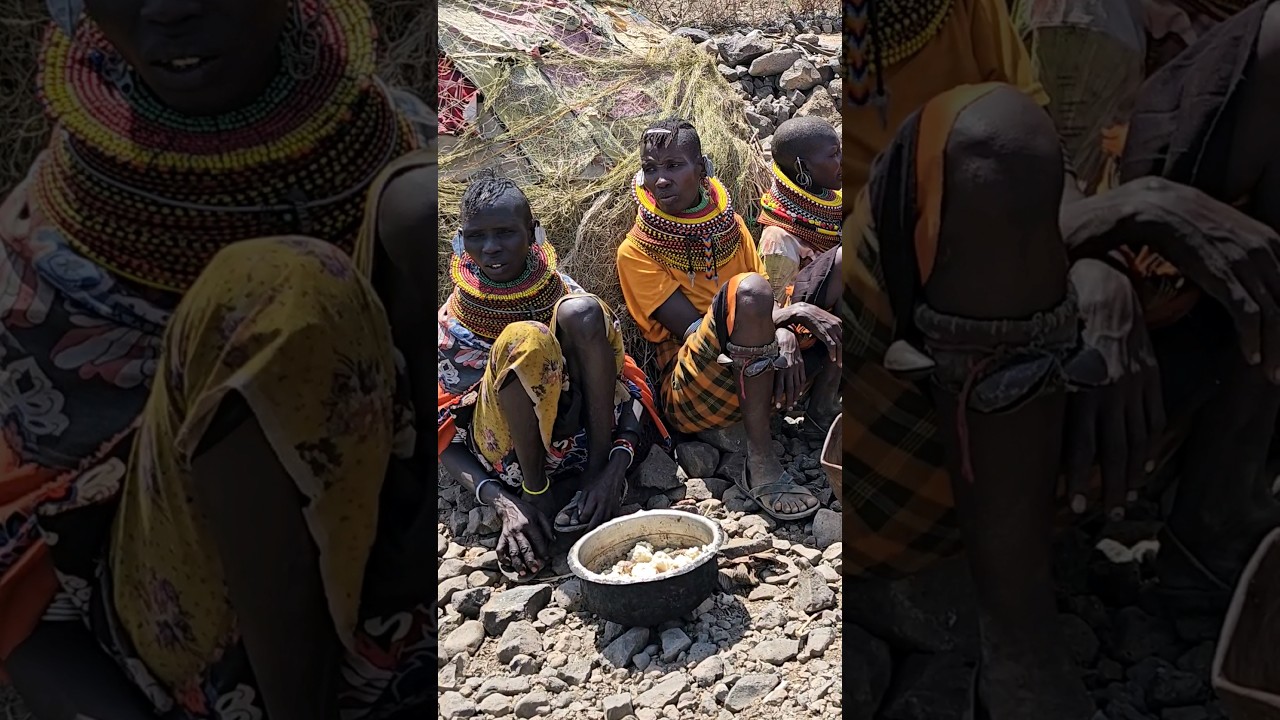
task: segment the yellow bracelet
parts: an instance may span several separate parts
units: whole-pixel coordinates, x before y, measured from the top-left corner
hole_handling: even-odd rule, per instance
[[[528,490],[522,479],[521,487],[524,492],[530,495],[535,496],[543,494],[549,490],[550,482],[548,478],[543,489],[539,491],[535,492]]]

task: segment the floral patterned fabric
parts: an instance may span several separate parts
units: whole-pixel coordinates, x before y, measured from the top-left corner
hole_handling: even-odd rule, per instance
[[[513,489],[519,489],[523,479],[508,426],[498,406],[498,392],[509,374],[514,373],[534,403],[542,442],[546,450],[545,475],[550,479],[587,469],[587,435],[584,399],[570,381],[565,356],[556,337],[555,307],[550,325],[531,321],[510,323],[492,344],[470,331],[449,314],[447,302],[438,313],[438,380],[439,386],[438,449],[441,453],[452,443],[464,444],[489,472]],[[606,322],[606,336],[613,349],[618,377],[615,389],[615,424],[622,423],[624,413],[630,415],[625,425],[640,428],[643,439],[636,462],[641,461],[653,442],[669,445],[668,436],[657,415],[651,386],[642,371],[624,351],[620,323],[611,308],[600,300]],[[569,276],[559,273],[569,292],[562,300],[579,296],[591,297]]]
[[[212,547],[189,493],[191,455],[225,392],[242,394],[307,504],[303,511],[318,547],[331,617],[346,650],[339,692],[343,720],[375,720],[426,710],[435,650],[427,594],[400,586],[385,570],[401,560],[387,558],[399,515],[380,504],[380,493],[394,482],[412,489],[422,481],[406,469],[414,451],[413,416],[403,364],[391,344],[389,322],[369,283],[370,267],[315,239],[248,240],[219,255],[184,297],[146,289],[104,271],[71,248],[29,193],[29,179],[0,204],[0,618],[0,661],[42,620],[83,622],[153,704],[159,717],[176,720],[262,719],[267,712],[242,644]],[[434,119],[422,103],[400,94],[397,104],[419,124],[424,144],[434,137]],[[359,255],[371,258],[370,220],[357,245]]]

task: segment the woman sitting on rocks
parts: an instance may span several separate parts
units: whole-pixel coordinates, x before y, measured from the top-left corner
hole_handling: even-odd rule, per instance
[[[505,574],[519,580],[530,579],[544,568],[554,534],[549,517],[560,507],[553,529],[564,534],[594,527],[618,514],[625,488],[626,473],[641,461],[657,436],[665,437],[646,377],[624,352],[620,327],[611,309],[557,269],[556,255],[520,189],[512,181],[485,172],[473,178],[462,200],[461,227],[454,239],[451,276],[456,287],[439,313],[439,379],[438,448],[440,461],[482,505],[495,507],[503,525],[496,549]]]
[[[667,119],[646,129],[641,140],[641,169],[634,178],[639,209],[636,221],[617,251],[618,274],[626,305],[645,338],[656,345],[662,375],[661,392],[667,419],[683,432],[693,433],[743,422],[747,438],[747,460],[743,478],[734,478],[742,492],[779,520],[799,520],[817,512],[817,499],[785,470],[771,447],[770,410],[795,405],[805,383],[805,368],[798,356],[798,331],[802,328],[824,345],[833,366],[840,361],[840,321],[819,306],[802,301],[778,308],[754,242],[703,150],[697,130],[687,121]],[[806,277],[821,266],[816,263],[803,270],[797,282],[825,284],[825,276]]]
[[[432,613],[424,519],[430,496],[406,465],[415,449],[392,337],[413,337],[424,329],[390,323],[421,300],[404,292],[405,241],[420,239],[388,228],[426,226],[434,216],[434,121],[425,106],[374,78],[373,21],[362,0],[91,0],[50,4],[62,27],[50,30],[41,57],[41,96],[56,127],[49,146],[0,209],[0,415],[4,424],[0,484],[0,660],[39,718],[380,718],[425,712],[431,701]],[[389,162],[423,148],[386,173]]]
[[[843,290],[841,270],[842,173],[840,137],[830,123],[817,117],[791,118],[780,125],[773,138],[773,184],[760,200],[761,210],[758,221],[763,226],[759,251],[777,303],[782,306],[790,302],[803,302],[832,309]],[[811,440],[822,442],[836,416],[840,413],[839,370],[837,363],[831,363],[810,335],[800,342],[805,375],[813,381],[805,417],[804,434]]]

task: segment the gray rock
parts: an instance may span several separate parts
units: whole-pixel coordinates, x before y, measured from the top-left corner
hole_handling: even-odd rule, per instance
[[[476,652],[483,642],[485,637],[485,627],[479,622],[470,620],[463,623],[449,634],[441,644],[442,655],[448,657],[464,653],[469,654]]]
[[[682,481],[677,475],[677,464],[667,453],[659,450],[650,452],[648,456],[639,468],[637,484],[641,487],[663,490],[673,489],[682,485]]]
[[[973,666],[956,653],[942,653],[934,655],[913,655],[906,658],[894,677],[895,693],[887,699],[881,715],[887,720],[968,720],[971,716],[971,695]]]
[[[438,534],[438,557],[443,556],[448,547],[448,542],[443,534]]]
[[[875,716],[891,683],[893,672],[893,663],[890,649],[886,643],[870,635],[860,628],[846,623],[844,627],[844,644],[842,676],[845,680],[845,697],[846,708],[853,708],[850,717],[869,718]]]
[[[745,428],[739,423],[728,427],[702,431],[696,434],[699,441],[704,442],[725,453],[745,452],[746,444]]]
[[[688,499],[697,502],[712,499],[714,496],[707,484],[707,480],[702,478],[691,478],[685,481],[685,486],[683,489],[683,499]]]
[[[586,658],[571,662],[563,668],[559,669],[556,676],[570,686],[580,686],[584,684],[590,676],[594,665],[594,660],[590,658]]]
[[[736,66],[746,64],[770,51],[774,44],[762,35],[760,31],[754,30],[744,36],[734,36],[721,43],[721,55],[727,64]]]
[[[514,657],[521,654],[531,656],[542,653],[543,648],[540,634],[529,621],[514,621],[503,632],[497,651],[497,659],[504,664],[510,663]]]
[[[639,708],[651,708],[660,709],[675,702],[680,695],[689,686],[689,678],[685,673],[677,672],[665,676],[652,687],[635,698],[634,705]]]
[[[467,535],[491,534],[501,531],[501,520],[492,507],[484,506],[479,506],[471,509],[468,516]]]
[[[842,534],[842,515],[826,508],[820,508],[814,516],[813,525],[813,532],[815,543],[820,549],[825,550],[841,540]]]
[[[821,40],[817,34],[807,33],[796,34],[795,41],[799,43],[803,43],[818,46]]]
[[[470,718],[476,714],[476,706],[469,700],[458,692],[450,691],[440,695],[438,699],[439,712],[441,717],[447,720],[453,720],[457,718]]]
[[[799,641],[784,638],[766,640],[760,643],[751,651],[750,656],[754,659],[774,665],[781,665],[795,658],[799,651]]]
[[[822,554],[822,561],[831,562],[842,556],[842,542],[836,542],[826,548]]]
[[[787,620],[785,612],[779,604],[775,602],[770,602],[763,607],[759,613],[754,619],[754,625],[757,630],[772,630],[785,624]]]
[[[532,718],[541,716],[550,711],[549,697],[544,691],[536,690],[520,698],[514,703],[514,711],[517,718]]]
[[[859,585],[857,593],[845,593],[842,599],[844,620],[860,626],[896,647],[928,653],[944,652],[961,646],[972,647],[978,642],[977,613],[969,571],[963,558],[957,558],[942,563],[937,567],[905,579],[891,582],[871,581]]]
[[[720,452],[709,444],[702,442],[694,441],[679,444],[676,449],[677,461],[688,477],[699,478],[714,475],[720,459]]]
[[[783,74],[805,55],[802,51],[791,48],[786,48],[767,53],[752,61],[749,67],[749,74],[754,77],[765,77]]]
[[[702,478],[702,480],[708,490],[714,498],[721,499],[729,488],[734,483],[719,477]]]
[[[771,549],[771,539],[767,537],[746,538],[742,537],[735,537],[730,539],[721,547],[720,554],[729,559],[733,559],[767,551]]]
[[[717,468],[716,475],[725,479],[732,483],[735,483],[741,480],[746,466],[746,457],[745,452],[731,452],[722,457],[719,467]],[[769,134],[773,132],[774,124],[769,120]]]
[[[473,620],[478,618],[482,607],[491,598],[492,590],[488,587],[476,587],[464,590],[455,593],[452,600],[456,609],[462,616]]]
[[[473,588],[480,587],[493,587],[496,583],[498,573],[486,570],[476,570],[469,574],[467,578],[467,582],[468,586]]]
[[[574,578],[566,581],[554,590],[552,594],[551,603],[556,606],[562,608],[567,612],[575,612],[580,609],[582,601],[581,580]]]
[[[646,653],[642,652],[632,657],[631,661],[637,671],[642,672],[646,670],[652,662],[653,657]]]
[[[493,694],[484,698],[477,706],[480,711],[490,717],[504,717],[513,713],[513,703],[511,699],[503,695]]]
[[[620,636],[627,630],[626,626],[607,620],[597,639],[606,645],[612,642]]]
[[[789,93],[787,97],[794,108],[799,108],[806,102],[807,98],[804,93],[798,90],[794,90]],[[805,459],[809,456],[801,456],[801,459]]]
[[[749,601],[771,600],[780,596],[782,592],[775,586],[767,584],[762,584],[753,589],[748,596]]]
[[[838,116],[838,112],[835,101],[829,92],[813,92],[809,98],[795,113],[794,117],[817,117],[834,123]]]
[[[475,695],[479,698],[483,698],[493,694],[497,694],[512,697],[528,692],[531,688],[531,680],[526,677],[514,677],[496,676],[484,680]]]
[[[791,66],[782,73],[779,80],[780,87],[786,91],[796,91],[805,92],[822,82],[822,75],[816,66],[807,59],[802,57],[794,62]]]
[[[604,698],[603,703],[604,720],[622,720],[633,713],[631,697],[629,693],[620,693]]]
[[[1076,662],[1082,666],[1090,666],[1097,655],[1100,644],[1096,635],[1086,622],[1077,616],[1069,614],[1059,614],[1059,620],[1064,639]]]
[[[753,674],[746,675],[737,680],[724,699],[724,704],[727,709],[733,712],[741,712],[754,705],[763,698],[781,682],[781,678],[775,673]]]
[[[1126,664],[1134,664],[1145,658],[1158,657],[1171,661],[1176,660],[1180,653],[1178,640],[1174,632],[1167,623],[1150,615],[1136,607],[1125,607],[1116,612],[1113,625],[1112,652],[1115,658]]]
[[[668,509],[671,505],[671,500],[666,494],[657,494],[650,497],[646,504],[646,508],[650,510]]]
[[[694,681],[702,686],[707,687],[715,683],[724,674],[724,664],[722,659],[717,656],[712,656],[704,659],[696,665],[692,671],[691,675]]]
[[[834,591],[829,587],[824,579],[811,569],[800,573],[794,592],[793,606],[796,611],[806,615],[812,615],[827,609],[833,609],[837,603]]]
[[[461,575],[465,575],[466,571],[465,563],[461,560],[456,558],[442,560],[438,567],[438,582],[442,582],[448,579]]]
[[[709,33],[700,29],[689,27],[680,27],[672,31],[673,36],[682,37],[690,40],[693,44],[698,44],[706,42],[712,39]]]
[[[601,653],[603,660],[609,665],[615,668],[625,668],[630,660],[648,643],[650,632],[648,628],[631,628],[612,641]]]
[[[1195,675],[1179,670],[1161,668],[1156,674],[1147,693],[1150,704],[1158,708],[1177,707],[1201,703],[1208,699],[1209,692],[1203,680]]]
[[[687,662],[694,664],[700,663],[704,660],[713,656],[718,652],[717,646],[713,644],[704,642],[695,642],[689,649],[687,657]]]
[[[552,587],[547,584],[535,584],[510,589],[492,597],[481,609],[480,618],[489,634],[493,636],[500,636],[511,622],[518,620],[533,620],[536,616],[549,602],[552,594]]]
[[[467,588],[467,578],[464,576],[454,576],[438,582],[438,607],[444,607],[452,598],[458,592]]]
[[[835,629],[828,627],[818,627],[811,630],[806,639],[804,650],[804,655],[808,658],[818,657],[822,656],[835,639]]]
[[[749,109],[743,112],[749,124],[762,134],[771,134],[774,129],[774,125],[772,121],[753,110]],[[728,462],[723,460],[721,466],[717,471],[717,475],[724,476],[725,468]],[[734,456],[740,456],[740,454],[734,454]]]
[[[508,667],[515,675],[522,676],[535,675],[540,671],[543,665],[543,660],[539,657],[535,657],[522,653],[514,655],[508,663]]]
[[[467,567],[474,571],[497,571],[499,568],[496,550],[489,550],[479,555],[466,561]],[[498,529],[500,530],[500,520]]]
[[[456,690],[463,686],[466,673],[466,656],[462,654],[457,654],[447,661],[438,674],[438,689],[443,690]]]
[[[662,632],[660,636],[662,648],[662,658],[663,662],[671,662],[676,659],[679,654],[691,647],[692,641],[682,629],[678,628],[672,628]]]
[[[727,81],[732,82],[736,81],[741,77],[741,73],[737,67],[732,67],[722,63],[717,66],[718,71]]]
[[[556,626],[566,618],[566,611],[557,607],[548,607],[538,613],[537,619],[544,627],[549,628]]]

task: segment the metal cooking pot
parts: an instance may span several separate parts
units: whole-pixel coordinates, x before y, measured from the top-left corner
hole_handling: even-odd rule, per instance
[[[835,420],[830,428],[822,450],[820,463],[837,499],[842,501],[842,475],[843,471],[841,450],[842,446],[842,414],[836,416]]]
[[[716,521],[687,512],[668,510],[638,512],[606,522],[582,537],[571,547],[568,557],[569,568],[582,582],[582,598],[585,609],[605,619],[627,627],[651,627],[689,613],[712,594],[718,583],[716,557],[727,536]],[[650,542],[655,549],[709,546],[708,551],[691,565],[653,578],[637,579],[606,578],[601,574],[626,557],[635,545],[642,541]]]

